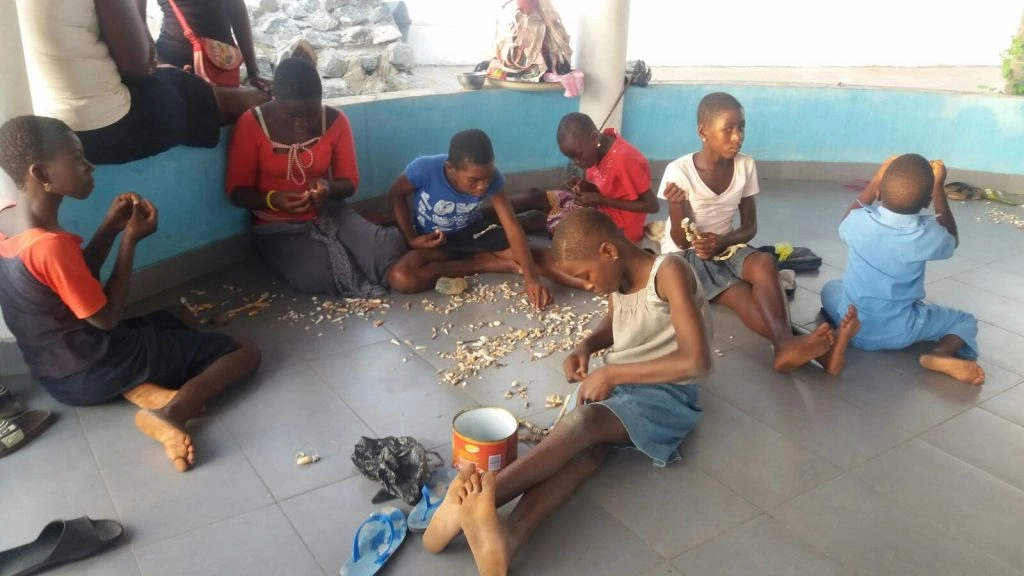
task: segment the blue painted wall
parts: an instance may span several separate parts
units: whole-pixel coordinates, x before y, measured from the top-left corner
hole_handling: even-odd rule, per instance
[[[140,243],[136,255],[137,268],[243,232],[246,228],[247,214],[230,204],[224,192],[227,146],[231,129],[224,128],[220,145],[213,149],[179,147],[154,157],[122,165],[98,166],[94,174],[96,185],[91,197],[84,201],[66,200],[62,203],[60,217],[64,226],[88,239],[104,217],[114,197],[123,192],[134,191],[151,200],[159,211],[159,227],[157,232]],[[108,270],[113,260],[112,256],[108,261]]]
[[[759,160],[876,163],[894,153],[917,152],[929,158],[942,158],[948,166],[969,170],[1024,175],[1024,98],[977,94],[955,94],[864,89],[702,85],[656,85],[627,92],[623,133],[653,160],[669,160],[698,149],[695,112],[700,99],[711,91],[727,91],[736,97],[746,108],[747,131],[744,150]]]
[[[523,172],[565,165],[565,160],[557,148],[555,133],[557,125],[562,116],[578,109],[578,100],[563,97],[561,91],[526,93],[503,90],[483,90],[478,91],[376,101],[342,107],[351,121],[358,154],[361,182],[359,188],[361,197],[382,196],[410,161],[420,155],[446,153],[450,137],[459,130],[478,127],[488,133],[493,143],[498,167],[505,173]]]
[[[656,85],[626,93],[623,133],[652,160],[670,160],[696,149],[695,110],[700,97],[711,91],[724,90],[736,96],[746,107],[748,129],[745,150],[759,160],[875,163],[893,153],[915,151],[960,169],[1024,175],[1024,98],[983,95],[906,92],[861,89],[748,86]],[[495,90],[381,100],[344,106],[353,126],[361,175],[359,198],[382,195],[414,156],[446,152],[451,134],[472,126],[487,131],[494,143],[498,166],[507,173],[561,167],[566,162],[557,149],[554,134],[559,118],[578,107],[578,100],[564,98],[560,92],[525,93]],[[227,202],[223,187],[229,129],[223,130],[221,145],[213,150],[178,148],[158,156],[126,165],[98,167],[96,174],[97,189],[87,202],[65,201],[61,215],[66,227],[82,235],[92,234],[116,193],[134,190],[152,199],[160,211],[160,230],[140,245],[136,263],[143,266],[245,231],[246,213]]]

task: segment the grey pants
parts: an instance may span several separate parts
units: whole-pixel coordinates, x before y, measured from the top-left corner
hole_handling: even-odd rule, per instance
[[[254,225],[252,230],[255,247],[270,267],[283,277],[296,290],[306,293],[342,296],[336,282],[328,248],[323,241],[313,238],[314,222],[288,222]],[[368,221],[343,201],[333,201],[322,206],[319,218],[329,218],[333,221],[337,239],[344,247],[352,264],[359,270],[370,284],[387,287],[386,273],[389,268],[407,249],[403,234],[395,227],[384,227]]]

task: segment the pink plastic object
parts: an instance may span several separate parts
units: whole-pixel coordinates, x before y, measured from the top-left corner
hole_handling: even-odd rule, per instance
[[[577,70],[573,70],[568,73],[560,76],[554,73],[546,73],[543,78],[544,81],[549,82],[557,81],[561,83],[565,89],[564,96],[570,98],[579,96],[583,92],[584,86],[584,72]]]

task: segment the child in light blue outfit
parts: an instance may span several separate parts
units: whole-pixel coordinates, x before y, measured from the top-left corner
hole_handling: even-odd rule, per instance
[[[920,341],[937,341],[935,348],[920,358],[922,367],[947,374],[965,383],[982,384],[986,375],[977,362],[977,320],[966,312],[923,302],[926,261],[951,258],[958,243],[957,227],[943,190],[946,170],[941,160],[930,162],[917,154],[906,154],[887,161],[851,207],[839,228],[840,237],[849,245],[848,260],[843,279],[827,283],[820,294],[826,314],[838,321],[852,304],[862,326],[850,343],[864,350],[899,350]],[[935,216],[920,214],[930,203],[935,205]],[[872,205],[879,198],[881,206]]]

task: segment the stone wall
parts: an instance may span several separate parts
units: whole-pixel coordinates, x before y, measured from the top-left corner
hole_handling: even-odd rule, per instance
[[[370,94],[423,87],[423,82],[413,75],[414,56],[412,48],[404,42],[387,3],[381,0],[244,0],[249,8],[254,43],[262,76],[270,78],[279,55],[298,39],[305,39],[317,52],[319,70],[324,80],[324,97],[329,98],[341,96]],[[155,36],[159,33],[161,11],[155,0],[148,0],[148,23]]]

